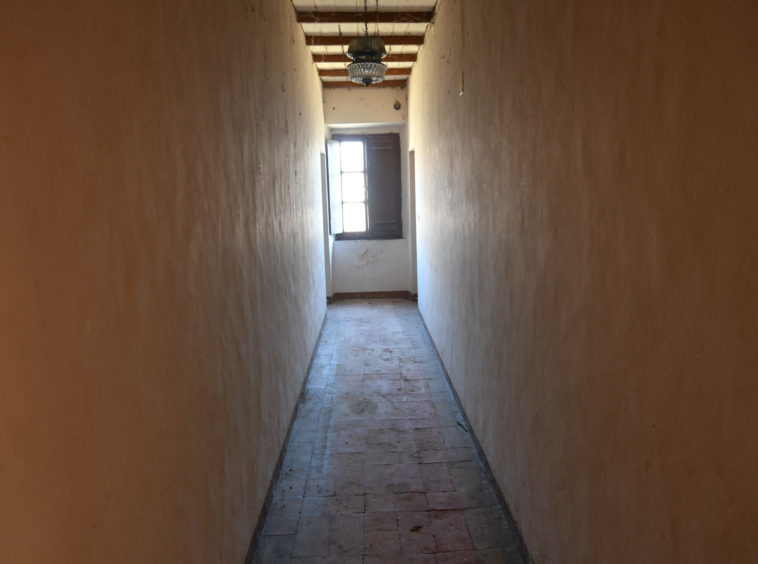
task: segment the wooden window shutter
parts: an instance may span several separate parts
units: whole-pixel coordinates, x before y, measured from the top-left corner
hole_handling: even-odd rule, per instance
[[[400,142],[398,134],[366,135],[366,143],[368,186],[369,230],[372,237],[381,238],[402,238],[400,163]]]

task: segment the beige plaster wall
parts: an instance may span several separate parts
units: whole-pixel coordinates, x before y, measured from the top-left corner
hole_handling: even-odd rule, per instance
[[[0,563],[241,563],[244,559],[325,312],[319,154],[323,147],[323,117],[319,82],[290,3],[277,0],[230,0],[102,2],[87,0],[27,2],[0,2],[0,543]]]
[[[344,124],[391,123],[407,121],[408,107],[408,88],[355,87],[357,88],[324,88],[323,93],[323,104],[325,124]],[[400,103],[400,109],[396,110],[393,105]]]
[[[444,0],[412,74],[409,105],[410,149],[415,150],[418,229],[419,300],[422,313],[535,560],[540,563],[675,563],[752,562],[758,549],[758,397],[756,259],[758,235],[758,123],[756,105],[758,98],[758,5],[747,0],[723,3],[694,0],[642,2]],[[464,72],[464,96],[459,96],[459,73]]]

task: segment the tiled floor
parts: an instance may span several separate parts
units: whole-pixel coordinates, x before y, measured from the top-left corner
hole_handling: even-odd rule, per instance
[[[508,527],[438,363],[438,359],[420,321],[415,303],[402,300],[343,301],[329,307],[326,323],[293,430],[255,561],[259,564],[299,563],[398,564],[521,563],[512,531]]]

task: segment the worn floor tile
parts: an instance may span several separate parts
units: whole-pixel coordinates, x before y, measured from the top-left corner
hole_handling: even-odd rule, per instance
[[[324,473],[319,472],[309,473],[306,484],[305,493],[306,496],[323,496],[334,495],[335,491],[336,473],[332,471],[329,471]]]
[[[365,513],[364,529],[366,533],[373,532],[396,532],[398,529],[397,517],[395,512],[389,511],[391,512],[379,512]]]
[[[421,325],[415,304],[400,300],[357,300],[331,305],[302,399],[298,407],[280,475],[272,491],[273,500],[256,553],[255,564],[522,564],[513,532],[508,528],[473,442],[441,370],[435,351]]]
[[[509,564],[508,557],[504,551],[500,550],[482,550],[480,551],[468,551],[458,552],[438,553],[436,563],[439,564]]]
[[[397,531],[393,532],[365,532],[366,554],[400,554],[400,546],[399,535]]]
[[[432,523],[434,534],[436,547],[438,552],[446,552],[470,550],[474,548],[472,544],[466,524],[466,520],[465,515],[462,510],[447,510],[430,513],[433,515]]]
[[[296,534],[294,549],[292,553],[293,557],[327,556],[329,549],[330,527],[330,517],[327,515],[301,515]]]
[[[450,492],[454,489],[453,484],[448,471],[447,463],[431,463],[419,465],[421,473],[424,490],[426,492]]]
[[[478,461],[462,461],[458,462],[448,462],[448,469],[456,490],[466,490],[481,489],[488,486],[481,463]]]
[[[413,512],[426,511],[428,507],[427,504],[426,495],[422,493],[403,493],[399,494],[371,495],[366,495],[366,512],[387,511],[392,511]]]
[[[291,564],[363,564],[363,556],[329,556],[327,557],[316,557],[294,558],[291,559]]]
[[[294,540],[294,535],[276,535],[272,536],[264,535],[261,540],[259,547],[255,564],[288,564],[290,561]]]
[[[264,530],[266,535],[287,535],[296,533],[303,497],[296,497],[294,498],[284,498],[276,499],[272,505],[270,517],[266,520],[266,526]]]
[[[396,555],[367,555],[364,557],[363,564],[435,564],[435,556],[432,554],[404,554]]]
[[[431,492],[427,494],[427,502],[430,510],[467,509],[485,507],[493,507],[498,504],[493,490],[467,490],[463,491]]]
[[[364,530],[364,517],[361,513],[360,515],[333,515],[331,518],[331,531],[329,551],[330,555],[359,555],[365,553]]]
[[[307,476],[306,472],[290,467],[285,466],[277,483],[277,488],[274,492],[274,497],[302,497],[304,493]]]
[[[402,549],[403,553],[417,554],[420,553],[433,553],[437,552],[432,524],[431,513],[427,512],[415,512],[411,513],[398,513],[398,525]]]
[[[500,548],[505,546],[505,539],[502,532],[502,527],[504,526],[503,517],[499,509],[492,507],[480,507],[482,508],[467,509],[465,512],[466,523],[475,549],[487,549]]]
[[[343,496],[307,497],[303,499],[302,514],[309,515],[332,514],[358,514],[364,512],[364,496],[360,495],[349,495]]]

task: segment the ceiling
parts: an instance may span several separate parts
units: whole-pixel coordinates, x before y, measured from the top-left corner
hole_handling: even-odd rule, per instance
[[[350,38],[363,34],[364,20],[364,0],[292,0],[297,13],[297,19],[304,31],[307,41],[325,88],[363,87],[348,81],[346,66],[352,61],[345,55]],[[378,0],[378,13],[376,0],[368,0],[369,22],[369,34],[374,35],[376,31],[385,42],[388,55],[383,61],[388,67],[386,80],[370,88],[403,86],[411,72],[428,26],[432,21],[436,0]]]

